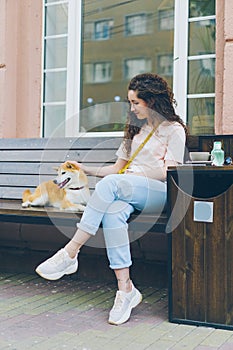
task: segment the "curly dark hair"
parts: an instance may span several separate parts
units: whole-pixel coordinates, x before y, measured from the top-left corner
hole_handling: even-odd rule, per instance
[[[150,73],[143,73],[135,76],[130,82],[128,86],[128,91],[132,90],[137,92],[137,97],[145,101],[147,105],[147,107],[155,111],[164,118],[169,121],[176,121],[180,123],[184,128],[187,134],[187,129],[183,121],[175,112],[174,106],[176,106],[176,102],[174,98],[174,94],[168,84],[163,78],[156,74]],[[139,133],[140,129],[147,121],[146,119],[140,121],[133,112],[132,113],[129,108],[124,134],[124,145],[128,155],[131,149],[131,143],[134,136]]]

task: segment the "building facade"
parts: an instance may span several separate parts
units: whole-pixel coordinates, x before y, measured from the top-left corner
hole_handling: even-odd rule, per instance
[[[15,137],[19,138],[63,136],[75,136],[82,132],[88,133],[93,132],[101,134],[121,132],[127,105],[125,101],[127,84],[133,75],[146,71],[156,72],[164,77],[172,87],[178,104],[177,111],[188,125],[191,134],[233,134],[233,120],[232,116],[233,102],[231,94],[233,82],[232,66],[233,48],[233,4],[231,0],[132,0],[128,1],[104,0],[95,1],[79,0],[0,0],[1,7],[0,22],[0,138]]]

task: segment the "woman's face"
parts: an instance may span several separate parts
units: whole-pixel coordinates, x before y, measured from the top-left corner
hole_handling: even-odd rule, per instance
[[[137,118],[141,120],[144,119],[148,119],[149,115],[149,108],[147,107],[147,103],[143,100],[137,97],[137,91],[131,90],[129,90],[128,93],[128,100],[130,104],[130,110],[135,114]]]

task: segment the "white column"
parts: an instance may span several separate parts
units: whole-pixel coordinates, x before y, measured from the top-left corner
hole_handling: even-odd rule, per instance
[[[80,97],[80,88],[81,66],[81,35],[82,13],[82,1],[72,0],[69,1],[68,30],[68,48],[67,71],[67,88],[66,107],[67,105],[66,114],[66,136],[76,136],[78,132],[79,128]]]
[[[174,30],[174,65],[173,84],[173,88],[174,96],[177,102],[176,112],[185,122],[187,119],[187,69],[188,61],[187,63],[188,53],[188,18],[189,4],[189,0],[175,0],[175,7]]]

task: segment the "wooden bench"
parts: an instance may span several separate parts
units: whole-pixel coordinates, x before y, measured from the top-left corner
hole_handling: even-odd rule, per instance
[[[44,250],[42,251],[55,250],[62,245],[74,234],[76,227],[76,223],[80,220],[81,214],[62,211],[51,208],[22,208],[21,199],[24,189],[29,188],[33,190],[37,185],[43,181],[54,178],[56,174],[52,168],[69,159],[76,160],[89,165],[101,166],[113,163],[116,158],[115,154],[121,142],[122,137],[76,137],[78,138],[36,139],[0,139],[0,242],[1,248],[17,248],[35,251]],[[167,215],[164,211],[158,218],[151,215],[132,215],[129,224],[129,231],[135,235],[133,242],[137,237],[141,237],[135,245],[135,255],[148,259],[166,260],[166,238],[164,234],[167,223]],[[189,150],[206,150],[206,143],[205,138],[189,136],[187,140],[187,146]],[[92,192],[98,179],[89,175],[89,184]],[[146,238],[145,231],[150,232],[150,239]],[[232,136],[227,143],[227,145],[232,145]],[[212,143],[212,136],[206,140]]]

